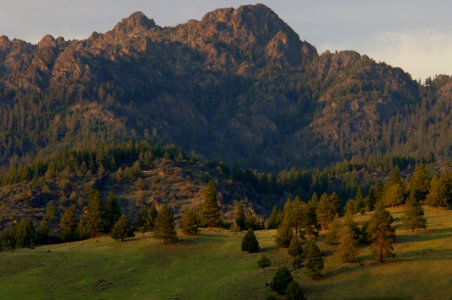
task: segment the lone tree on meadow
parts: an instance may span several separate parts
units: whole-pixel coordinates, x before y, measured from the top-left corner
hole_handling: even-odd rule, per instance
[[[253,229],[250,228],[245,235],[242,240],[241,246],[241,250],[244,251],[248,251],[249,253],[253,253],[258,252],[260,248],[259,245],[258,241],[254,233]]]
[[[162,239],[164,244],[168,244],[172,242],[177,242],[177,234],[175,228],[174,220],[174,216],[172,210],[166,205],[162,205],[158,213],[155,224],[155,236],[160,239]]]
[[[192,235],[197,235],[199,231],[198,228],[198,224],[195,212],[193,210],[189,209],[185,209],[182,214],[181,226],[182,230],[185,234]]]
[[[319,279],[323,277],[322,273],[320,272],[323,270],[324,266],[323,258],[320,250],[314,240],[309,240],[311,241],[308,241],[306,246],[305,265],[310,275],[313,279]]]
[[[218,227],[221,223],[221,216],[220,207],[218,204],[218,193],[216,189],[213,181],[209,181],[205,189],[204,194],[204,201],[202,209],[202,214],[203,222],[206,226],[211,227]]]
[[[271,261],[267,256],[263,255],[262,256],[257,262],[260,268],[261,267],[264,272],[266,267],[270,267],[272,262]]]
[[[121,215],[118,220],[113,227],[112,232],[112,238],[116,240],[121,240],[122,243],[126,237],[133,237],[134,235],[133,229],[130,225],[125,215]]]
[[[286,267],[283,267],[278,270],[270,284],[271,289],[281,295],[284,295],[286,291],[287,287],[293,280],[293,278],[290,272]]]
[[[90,235],[93,239],[95,237],[103,230],[102,213],[103,213],[102,208],[102,201],[100,193],[98,190],[93,190],[90,194],[89,200],[87,208],[87,213],[86,218],[89,229]]]
[[[367,232],[369,241],[372,243],[373,253],[377,256],[379,261],[383,262],[385,257],[394,257],[393,249],[392,245],[395,240],[395,230],[391,225],[394,220],[392,216],[389,212],[385,210],[382,202],[380,201],[376,206],[373,214],[370,219],[368,223]]]
[[[415,200],[414,197],[410,197],[410,198],[407,203],[404,211],[404,215],[402,218],[402,220],[406,228],[411,229],[414,233],[414,229],[421,228],[425,229],[426,227],[426,219],[424,216],[424,211],[420,203],[420,202]]]

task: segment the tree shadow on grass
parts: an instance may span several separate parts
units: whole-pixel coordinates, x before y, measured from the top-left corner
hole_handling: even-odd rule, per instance
[[[434,240],[444,239],[452,236],[452,227],[448,228],[440,229],[438,229],[422,232],[416,231],[418,232],[407,234],[399,234],[396,236],[396,240],[398,243],[411,242],[431,241]]]

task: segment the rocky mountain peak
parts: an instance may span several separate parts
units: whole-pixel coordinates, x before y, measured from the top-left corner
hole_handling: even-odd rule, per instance
[[[57,44],[55,38],[51,35],[46,35],[40,40],[38,44],[37,43],[38,48],[56,48]]]
[[[150,19],[141,12],[138,11],[133,13],[127,18],[122,19],[114,28],[113,31],[116,33],[124,33],[128,34],[144,30],[148,30],[152,28],[157,27],[153,19]]]

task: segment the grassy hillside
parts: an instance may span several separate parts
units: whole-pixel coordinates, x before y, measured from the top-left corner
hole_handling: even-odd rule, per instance
[[[240,250],[241,235],[218,229],[214,230],[203,230],[198,237],[183,237],[180,243],[168,246],[161,244],[149,234],[145,235],[137,234],[136,238],[121,243],[106,237],[79,242],[45,246],[34,249],[23,249],[10,252],[2,252],[0,256],[0,299],[212,299],[263,299],[271,293],[264,283],[270,281],[279,266],[291,264],[285,249],[277,249],[274,242],[275,231],[258,231],[257,235],[263,251],[273,262],[273,266],[262,272],[256,262],[262,254],[244,254]],[[333,252],[334,247],[325,244],[321,235],[319,245],[325,255],[325,279],[318,281],[310,280],[302,269],[293,273],[302,286],[309,298],[326,299],[378,297],[448,299],[452,296],[452,211],[437,210],[426,208],[429,229],[412,234],[401,227],[400,219],[402,208],[391,210],[396,220],[397,242],[395,246],[396,258],[385,264],[376,263],[371,259],[368,247],[360,248],[360,263],[343,266]],[[356,222],[364,221],[370,215],[356,216]]]

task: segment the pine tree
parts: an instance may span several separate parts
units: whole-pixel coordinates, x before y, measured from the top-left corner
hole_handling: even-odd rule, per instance
[[[359,213],[363,214],[365,210],[365,203],[363,190],[362,186],[358,186],[357,193],[354,202],[354,213]]]
[[[271,289],[281,295],[284,295],[288,285],[293,281],[293,278],[290,272],[286,267],[283,267],[278,270],[270,284]]]
[[[341,258],[342,262],[355,262],[357,259],[357,242],[355,238],[355,234],[352,227],[347,224],[345,224],[340,231],[338,239],[339,240],[339,244],[337,248],[337,252]]]
[[[385,257],[390,257],[394,256],[392,244],[395,239],[395,230],[391,225],[393,222],[393,218],[389,212],[384,209],[384,205],[380,201],[376,206],[373,214],[370,219],[368,223],[367,231],[369,240],[372,244],[373,248],[373,252],[378,258],[380,262],[383,262]]]
[[[87,208],[87,212],[86,219],[90,230],[90,234],[92,238],[96,237],[103,229],[102,214],[103,213],[102,208],[102,202],[100,193],[97,189],[91,192]]]
[[[415,197],[410,195],[410,198],[406,205],[404,212],[404,217],[403,215],[402,220],[406,228],[411,229],[414,233],[414,229],[421,228],[425,229],[426,227],[426,220],[424,216],[424,212],[422,207],[420,203],[413,198]]]
[[[182,230],[185,234],[192,235],[197,235],[199,231],[198,228],[198,224],[195,212],[194,211],[189,209],[185,209],[182,214],[181,226]]]
[[[420,163],[416,168],[416,169],[410,181],[409,187],[410,193],[411,194],[412,193],[415,200],[418,201],[423,201],[425,200],[430,188],[430,179],[429,177],[426,169],[424,163]]]
[[[271,261],[267,256],[263,255],[262,256],[258,261],[258,265],[263,269],[264,272],[266,267],[270,267],[272,262]]]
[[[241,230],[243,230],[247,229],[246,226],[246,217],[245,215],[243,203],[239,202],[240,203],[236,204],[236,214],[235,221]]]
[[[14,234],[15,246],[18,247],[33,247],[36,241],[37,237],[35,229],[33,224],[31,220],[29,219],[22,219],[15,227]]]
[[[331,245],[336,245],[339,243],[338,239],[339,233],[342,227],[341,222],[338,215],[336,215],[334,219],[329,226],[329,228],[326,237],[326,242]]]
[[[293,233],[289,223],[285,220],[283,220],[277,230],[276,243],[279,247],[287,248],[290,244],[291,241],[293,237]]]
[[[52,223],[56,220],[57,216],[57,207],[55,202],[51,200],[48,203],[47,201],[46,209],[46,213],[45,218],[51,223]]]
[[[164,244],[166,244],[177,241],[177,234],[175,228],[174,220],[174,216],[172,210],[166,205],[162,205],[158,213],[155,224],[155,236],[160,239],[162,239]]]
[[[428,195],[427,194],[426,204],[431,206],[434,207],[447,207],[450,201],[448,193],[448,189],[445,175],[442,175],[440,178],[436,177],[437,176],[433,177]]]
[[[285,293],[286,297],[285,299],[290,300],[304,300],[306,299],[300,286],[298,283],[299,282],[291,281],[293,282],[289,283],[286,289]]]
[[[281,213],[278,208],[278,206],[274,205],[271,212],[269,217],[267,221],[267,229],[277,229],[281,222]]]
[[[244,251],[248,251],[249,253],[253,253],[258,252],[260,248],[259,245],[258,241],[254,233],[253,229],[250,228],[245,235],[242,240],[241,246],[241,250]]]
[[[319,248],[315,242],[314,240],[311,240],[307,242],[306,247],[305,266],[307,269],[310,275],[313,279],[319,279],[323,277],[321,271],[324,267],[323,257]]]
[[[290,243],[288,248],[288,252],[291,256],[295,257],[299,256],[303,256],[304,253],[303,248],[303,244],[299,237],[296,235],[294,235]]]
[[[133,232],[133,228],[130,225],[125,215],[121,215],[118,220],[113,227],[112,231],[112,235],[111,235],[113,239],[118,240],[124,241],[125,238],[134,236]]]
[[[393,184],[388,187],[384,193],[383,200],[385,205],[393,207],[393,206],[397,206],[402,204],[404,200],[404,191],[401,185],[399,184]]]
[[[40,223],[38,227],[37,234],[38,240],[40,244],[47,244],[49,239],[49,228],[47,220],[44,218],[43,218]]]
[[[77,219],[75,214],[75,210],[73,206],[72,206],[65,210],[65,211],[60,221],[59,229],[60,231],[60,239],[65,242],[68,241],[72,241],[77,239],[76,235],[77,223]]]
[[[316,214],[317,212],[317,219],[320,224],[322,229],[327,229],[330,221],[329,210],[329,203],[328,195],[325,193],[321,195],[320,200],[318,204]]]
[[[203,222],[206,226],[211,227],[218,227],[221,223],[221,218],[220,207],[218,204],[217,194],[218,194],[213,181],[210,181],[207,185],[204,192],[204,200],[202,212]]]
[[[119,218],[121,214],[119,206],[116,197],[112,194],[114,193],[110,192],[107,197],[105,208],[105,220],[104,222],[105,226],[105,230],[106,232],[110,232],[115,224],[115,223]]]
[[[158,213],[154,203],[152,203],[151,207],[143,207],[143,208],[140,212],[138,218],[137,225],[142,233],[149,231],[153,229],[155,225],[155,221],[157,217]]]

